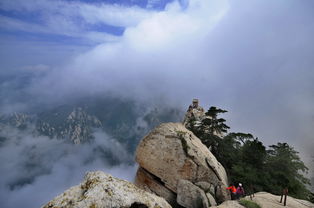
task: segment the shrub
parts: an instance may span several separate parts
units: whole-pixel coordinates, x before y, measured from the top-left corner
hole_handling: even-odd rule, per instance
[[[241,199],[239,202],[241,205],[247,208],[261,208],[261,206],[256,203],[252,201]]]

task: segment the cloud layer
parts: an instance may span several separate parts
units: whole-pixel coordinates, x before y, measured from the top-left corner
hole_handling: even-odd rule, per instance
[[[0,196],[1,206],[6,208],[15,207],[39,207],[70,187],[76,185],[80,182],[87,171],[101,170],[105,172],[126,180],[133,181],[135,175],[136,167],[130,159],[131,157],[123,146],[103,132],[99,132],[95,134],[95,140],[92,144],[75,145],[64,142],[64,140],[50,139],[46,137],[34,137],[29,128],[27,132],[11,129],[2,129],[1,136],[5,135],[8,139],[4,142],[2,141],[0,149],[0,159],[2,162],[0,169],[1,174],[0,185]],[[111,163],[116,160],[115,164]]]

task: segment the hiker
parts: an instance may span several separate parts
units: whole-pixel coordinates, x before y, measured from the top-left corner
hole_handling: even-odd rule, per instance
[[[230,191],[231,196],[231,200],[235,200],[236,198],[236,190],[237,190],[235,186],[232,184],[230,184],[230,186],[226,188],[226,189]]]
[[[241,183],[239,183],[239,185],[237,189],[236,190],[236,195],[237,199],[238,199],[244,196],[245,194],[244,188],[243,188]]]

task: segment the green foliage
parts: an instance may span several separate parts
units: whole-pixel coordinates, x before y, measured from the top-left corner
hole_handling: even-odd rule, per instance
[[[200,127],[201,132],[206,133],[212,135],[221,135],[222,133],[226,133],[227,131],[230,127],[225,124],[226,120],[222,118],[218,118],[218,114],[227,112],[226,110],[222,110],[213,106],[209,108],[209,110],[205,113],[206,117],[206,118],[202,120],[202,123]]]
[[[268,151],[259,139],[248,133],[231,133],[221,138],[222,133],[226,133],[229,127],[225,124],[226,120],[218,117],[218,114],[228,112],[212,106],[206,113],[207,117],[203,119],[200,125],[191,125],[191,131],[200,138],[203,143],[208,147],[218,160],[225,168],[231,182],[235,184],[241,182],[244,186],[247,192],[260,191],[265,191],[276,194],[280,194],[284,188],[289,188],[289,195],[299,198],[313,200],[313,194],[305,187],[309,184],[309,179],[305,178],[303,174],[307,172],[307,168],[301,160],[294,148],[285,143],[279,143],[269,146]]]
[[[313,203],[314,203],[314,193],[312,192],[310,193],[309,194],[307,200],[308,200]]]
[[[177,135],[180,140],[184,151],[186,156],[188,156],[188,151],[190,148],[187,143],[187,142],[184,138],[186,132],[178,131],[177,130]]]
[[[305,198],[309,193],[305,185],[310,184],[310,180],[306,178],[300,173],[306,173],[308,169],[300,159],[298,152],[294,150],[294,148],[290,146],[286,143],[277,143],[277,145],[271,145],[267,155],[266,168],[268,172],[269,176],[270,184],[269,190],[271,190],[276,193],[281,193],[282,187],[287,187],[289,190],[289,194],[290,194],[298,198]]]
[[[245,207],[248,208],[261,208],[261,206],[256,203],[252,201],[242,199],[239,201],[239,205],[240,204]]]
[[[225,124],[226,120],[222,118],[218,118],[218,114],[227,112],[226,110],[222,110],[213,106],[209,108],[209,109],[205,114],[206,116],[201,122],[199,125],[195,125],[195,120],[191,119],[190,122],[190,129],[207,147],[211,149],[211,150],[215,155],[219,151],[218,147],[221,140],[221,136],[222,134],[227,132],[227,131],[230,127]]]

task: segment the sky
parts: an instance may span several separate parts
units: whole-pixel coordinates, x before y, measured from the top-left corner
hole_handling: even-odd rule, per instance
[[[35,102],[43,105],[65,102],[70,98],[84,95],[101,96],[110,93],[120,97],[136,99],[145,102],[176,106],[184,110],[194,98],[199,98],[202,106],[206,108],[213,105],[229,110],[224,116],[232,131],[249,132],[261,139],[267,146],[279,142],[287,142],[297,149],[308,166],[313,169],[312,159],[314,146],[314,104],[314,2],[310,0],[278,0],[274,1],[256,0],[146,0],[120,0],[116,1],[84,0],[0,0],[0,80],[1,112],[25,111]],[[23,84],[25,75],[31,80]],[[18,99],[25,96],[29,99]]]

